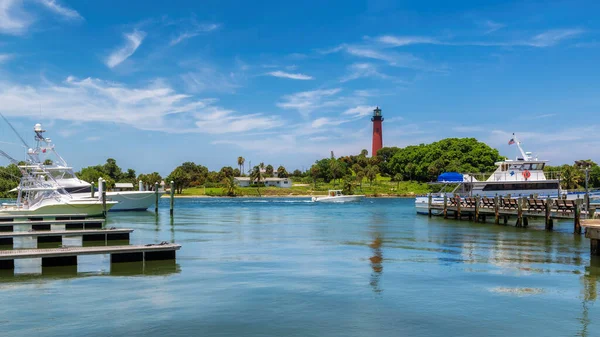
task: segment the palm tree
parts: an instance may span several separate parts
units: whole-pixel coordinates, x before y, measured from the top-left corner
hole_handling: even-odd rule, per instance
[[[576,189],[582,181],[581,172],[569,165],[564,165],[561,174],[561,182],[563,187],[568,190],[571,189]]]
[[[239,156],[237,160],[237,163],[240,169],[240,172],[244,173],[244,167],[245,159],[241,156]]]
[[[330,171],[333,177],[334,184],[334,188],[336,185],[336,177],[337,179],[340,175],[342,169],[341,165],[336,159],[332,158],[330,162]]]
[[[274,172],[274,167],[270,164],[266,166],[265,170],[266,176],[271,177],[273,176]]]
[[[237,180],[232,176],[226,176],[223,180],[222,182],[224,186],[227,191],[227,195],[230,196],[235,196],[236,189],[238,184]]]
[[[379,171],[379,170],[378,166],[370,165],[364,170],[366,171],[365,174],[370,183],[370,186],[374,185],[373,184],[373,180],[375,180]]]
[[[289,175],[287,171],[284,166],[279,166],[277,170],[277,176],[280,178],[288,178]]]
[[[264,176],[262,172],[262,171],[264,167],[264,163],[262,163],[258,166],[255,166],[250,174],[250,178],[252,183],[256,183],[257,185],[257,189],[259,196],[261,196],[259,186],[260,188],[260,184],[264,182]]]

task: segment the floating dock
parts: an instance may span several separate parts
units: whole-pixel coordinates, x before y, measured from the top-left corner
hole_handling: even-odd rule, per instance
[[[85,219],[63,219],[59,218],[60,219],[46,220],[42,218],[30,218],[27,220],[8,221],[0,218],[0,232],[9,232],[13,231],[15,227],[31,226],[31,229],[38,230],[51,230],[53,225],[64,225],[65,229],[101,229],[106,219],[95,218]]]
[[[15,269],[14,259],[21,259],[41,258],[43,267],[77,265],[77,256],[82,255],[90,255],[111,254],[111,263],[160,260],[166,260],[175,259],[177,250],[182,246],[175,244],[162,243],[160,244],[123,246],[82,247],[43,249],[25,249],[0,251],[0,269]]]
[[[63,237],[82,237],[82,241],[105,241],[105,242],[113,240],[129,240],[130,234],[135,230],[131,229],[121,229],[112,228],[108,229],[76,230],[51,230],[12,232],[0,232],[0,245],[13,245],[14,241],[13,238],[36,238],[38,243],[45,242],[62,242]]]

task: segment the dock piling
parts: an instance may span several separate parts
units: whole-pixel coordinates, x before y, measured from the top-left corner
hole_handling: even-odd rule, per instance
[[[522,227],[523,225],[523,199],[524,198],[520,197],[517,200],[517,216],[516,227]]]
[[[480,220],[480,202],[481,200],[479,196],[477,195],[475,198],[475,222],[479,222]]]
[[[575,204],[574,217],[574,233],[577,234],[581,234],[582,232],[580,219],[581,213],[582,200],[581,199],[577,199]]]
[[[444,206],[443,214],[445,220],[446,218],[447,220],[447,215],[448,199],[446,193],[444,196],[444,202],[443,200]]]
[[[499,197],[496,195],[494,198],[494,208],[495,222],[494,222],[497,226],[499,223]]]
[[[431,219],[432,215],[432,195],[430,192],[428,195],[428,215]]]
[[[95,191],[95,187],[94,182],[91,182],[91,198],[94,198]]]
[[[107,215],[106,196],[106,181],[102,180],[101,182],[102,186],[102,194],[101,194],[103,210],[103,217],[107,218],[106,217]]]
[[[156,182],[154,187],[155,195],[155,213],[158,213],[159,194],[158,187],[159,186],[158,182]]]
[[[552,210],[553,203],[552,199],[548,197],[546,200],[545,209],[545,229],[548,230],[553,230],[553,220],[551,217],[551,208]]]
[[[174,214],[174,197],[175,185],[174,181],[171,181],[170,184],[170,216],[173,216]]]
[[[455,214],[455,218],[461,219],[461,203],[462,201],[460,196],[458,195],[456,195],[456,200],[455,198],[457,205],[457,210]]]

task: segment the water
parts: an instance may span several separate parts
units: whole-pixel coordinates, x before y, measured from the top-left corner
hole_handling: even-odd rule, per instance
[[[568,223],[559,224],[553,233],[544,232],[542,223],[531,223],[528,229],[462,222],[416,216],[411,199],[368,199],[359,204],[314,204],[301,199],[177,199],[175,221],[168,217],[168,200],[161,200],[162,211],[157,218],[151,212],[110,214],[108,226],[134,228],[131,244],[167,241],[183,244],[176,262],[131,263],[111,266],[106,256],[89,256],[81,259],[79,268],[44,269],[44,276],[0,275],[0,335],[13,336],[274,336],[543,336],[597,336],[600,329],[600,309],[596,302],[600,272],[600,261],[590,260],[588,239],[571,234],[572,226]]]

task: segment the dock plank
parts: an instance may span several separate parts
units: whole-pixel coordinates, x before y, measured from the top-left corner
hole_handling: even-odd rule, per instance
[[[55,248],[47,249],[21,249],[0,251],[0,261],[5,260],[10,260],[28,258],[48,258],[65,257],[79,255],[115,254],[132,253],[138,253],[176,251],[180,249],[182,245],[174,244],[155,244],[153,245],[112,246],[82,247]]]
[[[0,222],[0,226],[28,225],[41,225],[64,224],[76,224],[99,223],[104,223],[105,219],[92,219],[70,220],[51,220],[29,221],[14,221]]]
[[[23,237],[55,236],[77,236],[90,235],[101,234],[99,235],[108,234],[120,234],[131,233],[135,230],[131,229],[91,229],[89,230],[65,230],[37,231],[15,232],[0,232],[0,238]]]

